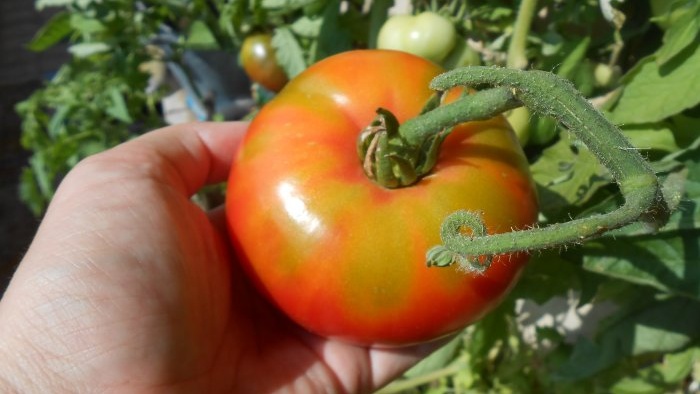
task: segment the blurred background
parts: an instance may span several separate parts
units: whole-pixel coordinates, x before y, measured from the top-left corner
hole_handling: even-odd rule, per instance
[[[47,9],[40,12],[36,10],[32,1],[20,0],[2,0],[0,4],[0,81],[0,293],[2,293],[17,263],[26,249],[35,231],[38,220],[20,200],[18,188],[21,170],[27,163],[29,153],[20,146],[21,126],[21,119],[14,109],[15,105],[26,98],[57,70],[60,65],[68,60],[69,56],[64,45],[58,45],[43,52],[32,52],[27,49],[27,45],[38,30],[55,13],[55,9]]]

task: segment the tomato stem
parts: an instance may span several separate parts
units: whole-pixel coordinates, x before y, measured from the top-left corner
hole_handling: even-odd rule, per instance
[[[438,130],[445,130],[463,122],[489,119],[505,111],[521,106],[520,102],[513,96],[511,89],[504,87],[497,87],[483,90],[471,94],[465,95],[460,99],[452,103],[440,106],[417,117],[408,120],[399,127],[399,132],[410,144],[419,144],[426,140]]]
[[[400,125],[392,113],[385,109],[378,109],[376,118],[360,135],[358,142],[358,152],[366,175],[380,185],[387,188],[394,188],[410,186],[429,173],[436,163],[441,143],[455,125],[468,121],[489,119],[502,112],[520,106],[508,87],[497,87],[465,95],[457,101],[438,107],[439,100],[430,100],[423,114]]]
[[[457,262],[471,270],[482,272],[493,256],[518,251],[529,251],[578,243],[637,221],[643,222],[652,232],[664,225],[669,218],[672,204],[666,202],[660,182],[647,162],[628,141],[617,127],[611,123],[596,109],[566,80],[549,72],[486,67],[469,67],[450,71],[435,78],[430,86],[440,92],[459,86],[497,86],[509,88],[514,98],[538,115],[552,117],[568,128],[580,139],[610,172],[618,184],[625,201],[622,206],[611,212],[539,228],[492,235],[482,235],[475,231],[469,236],[464,236],[461,227],[483,227],[483,222],[477,213],[460,211],[448,217],[449,225],[443,225],[441,236],[444,244],[431,249],[428,254],[428,264],[442,266]]]

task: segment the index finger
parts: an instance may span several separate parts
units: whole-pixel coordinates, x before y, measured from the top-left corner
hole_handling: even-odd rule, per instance
[[[142,175],[151,177],[170,185],[182,188],[184,193],[191,195],[205,185],[221,182],[226,180],[235,153],[248,127],[248,122],[201,122],[167,127],[150,132],[121,145],[112,150],[111,154],[120,156],[126,162],[132,163]]]

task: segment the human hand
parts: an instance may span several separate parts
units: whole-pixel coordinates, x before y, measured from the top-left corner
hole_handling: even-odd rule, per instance
[[[401,349],[364,348],[317,337],[294,325],[270,306],[251,288],[229,250],[222,211],[204,212],[189,199],[202,186],[226,180],[234,151],[246,129],[246,123],[203,123],[170,127],[152,132],[81,162],[64,178],[29,249],[0,303],[0,392],[4,388],[25,392],[240,392],[244,393],[293,392],[369,392],[383,385],[436,348],[437,343]]]

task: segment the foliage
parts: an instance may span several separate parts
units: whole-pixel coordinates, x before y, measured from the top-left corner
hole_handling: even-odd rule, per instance
[[[642,151],[671,190],[676,190],[679,207],[668,225],[656,234],[648,234],[642,228],[631,226],[575,248],[537,254],[509,298],[499,309],[468,329],[449,346],[450,358],[441,350],[381,392],[500,392],[643,393],[696,392],[700,387],[700,317],[700,240],[697,179],[699,175],[700,137],[698,82],[700,2],[678,0],[663,14],[651,15],[651,7],[640,10],[640,4],[613,4],[624,23],[604,19],[597,2],[540,2],[527,40],[528,67],[549,70],[569,78],[619,125],[635,146]],[[530,119],[532,145],[528,146],[534,176],[540,188],[543,224],[611,210],[621,202],[606,170],[567,131],[558,129],[547,119]],[[496,63],[506,63],[510,28],[516,22],[512,3],[503,1],[500,7],[492,2],[469,2],[475,8],[468,22],[477,46]],[[551,305],[559,299],[569,301],[569,310],[558,313],[549,308],[538,324],[522,325],[535,304]],[[625,74],[614,83],[601,84],[595,80],[595,66],[602,63]],[[575,316],[591,307],[607,312],[600,322],[595,316]],[[583,318],[584,330],[572,332],[565,322]],[[665,30],[658,25],[673,12],[675,23]],[[424,376],[439,378],[425,382]]]
[[[372,15],[362,12],[362,2],[349,2],[340,13],[340,0],[220,0],[170,1],[104,0],[36,0],[37,8],[62,7],[27,46],[37,52],[67,41],[72,60],[60,68],[54,78],[17,108],[23,120],[23,145],[34,154],[22,177],[21,197],[38,216],[42,213],[62,176],[81,158],[109,147],[165,123],[158,103],[165,91],[149,89],[149,76],[154,62],[183,65],[183,56],[188,51],[223,51],[236,53],[246,35],[261,31],[274,31],[273,42],[285,71],[292,76],[323,57],[355,47],[367,46]]]
[[[449,68],[471,64],[518,65],[517,59],[526,59],[526,67],[551,71],[569,79],[616,123],[656,169],[678,206],[669,224],[653,235],[638,226],[631,226],[580,246],[535,254],[518,285],[502,305],[382,392],[432,393],[459,392],[586,392],[638,393],[697,392],[700,388],[700,163],[700,2],[693,0],[614,1],[610,0],[541,0],[531,7],[533,0],[501,0],[441,1],[413,0],[414,13],[430,10],[452,19],[461,40],[443,64]],[[319,0],[177,0],[157,1],[113,0],[37,0],[38,7],[62,7],[60,11],[29,45],[39,51],[67,39],[74,57],[49,83],[18,107],[24,121],[24,145],[34,153],[23,179],[24,198],[40,214],[62,175],[81,158],[162,124],[157,104],[163,92],[147,89],[148,77],[138,66],[154,58],[178,63],[184,50],[216,49],[235,52],[245,36],[258,31],[271,32],[281,65],[291,77],[323,57],[352,48],[373,47],[392,0],[374,0],[369,8],[358,1]],[[530,116],[526,149],[540,194],[542,225],[606,211],[620,204],[618,190],[605,169],[568,132],[547,119]],[[551,312],[558,301],[569,306],[559,313]],[[166,36],[168,53],[152,50],[154,46],[161,47]],[[583,330],[571,329],[570,321],[583,321]],[[550,312],[539,313],[541,305]]]

